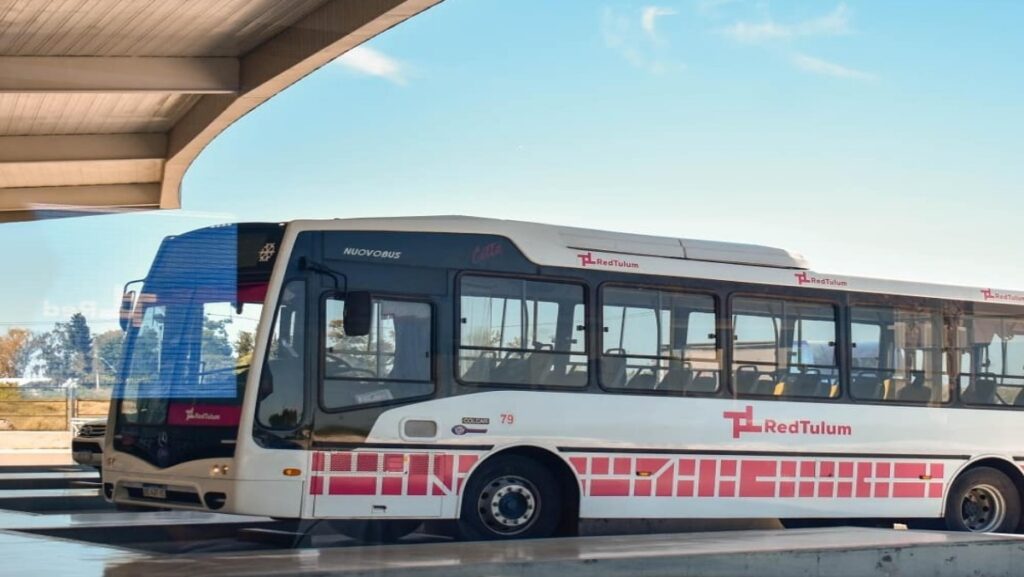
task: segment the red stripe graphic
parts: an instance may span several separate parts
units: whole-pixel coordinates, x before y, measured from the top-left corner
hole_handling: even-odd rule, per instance
[[[818,460],[804,460],[705,456],[698,459],[664,456],[634,457],[576,454],[568,458],[580,481],[583,496],[589,497],[788,498],[818,499],[879,498],[942,498],[944,486],[944,463],[917,461],[856,461],[836,459]],[[632,463],[629,468],[619,463]]]
[[[473,454],[423,451],[419,453],[363,451],[342,452],[313,452],[311,459],[310,495],[371,495],[441,497],[459,493],[471,469],[479,459],[479,455]]]
[[[708,455],[699,458],[664,455],[644,455],[576,454],[568,457],[585,497],[774,498],[832,499],[897,498],[941,499],[944,491],[945,468],[943,463],[923,461],[873,461],[841,459],[802,460]],[[415,453],[366,451],[314,452],[311,459],[310,493],[314,495],[374,495],[440,497],[459,494],[472,468],[480,460],[481,454],[424,451]]]

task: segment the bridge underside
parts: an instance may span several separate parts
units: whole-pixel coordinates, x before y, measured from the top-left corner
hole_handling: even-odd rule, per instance
[[[177,0],[143,3],[133,0],[94,0],[90,2],[54,2],[50,0],[33,0],[0,5],[0,223],[75,215],[180,207],[180,184],[189,165],[216,135],[256,106],[348,50],[436,4],[441,0],[230,0],[215,2]]]

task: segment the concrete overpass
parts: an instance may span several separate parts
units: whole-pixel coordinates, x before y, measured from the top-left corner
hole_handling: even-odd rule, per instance
[[[162,0],[153,3],[134,0],[27,0],[0,3],[0,223],[113,211],[179,208],[181,178],[202,149],[226,127],[272,96],[348,50],[440,2],[436,0]]]

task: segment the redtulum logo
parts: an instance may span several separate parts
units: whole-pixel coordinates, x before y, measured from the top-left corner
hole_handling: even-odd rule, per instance
[[[639,264],[634,262],[617,259],[607,259],[600,257],[595,257],[591,251],[586,253],[578,253],[577,256],[580,260],[580,264],[584,267],[593,266],[601,266],[617,268],[621,268],[636,269],[641,268]]]
[[[723,418],[732,420],[732,438],[737,439],[744,433],[756,433],[794,435],[829,436],[852,436],[852,425],[845,425],[829,423],[823,420],[815,422],[808,419],[798,419],[790,421],[777,421],[773,419],[765,419],[759,423],[754,420],[752,406],[747,405],[744,411],[723,411]]]
[[[185,422],[196,421],[221,421],[221,415],[216,413],[202,412],[197,411],[193,406],[185,410]]]
[[[992,289],[981,289],[982,296],[985,301],[989,301],[991,300],[1005,302],[1024,303],[1024,296],[1014,294],[999,292]]]
[[[848,283],[846,281],[834,278],[814,276],[805,271],[806,272],[793,273],[799,285],[809,284],[823,286],[845,287]]]

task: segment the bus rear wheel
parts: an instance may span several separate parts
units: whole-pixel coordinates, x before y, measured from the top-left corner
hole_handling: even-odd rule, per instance
[[[1021,497],[1014,484],[1002,471],[989,467],[978,467],[962,474],[953,484],[950,490],[946,505],[945,521],[948,530],[976,532],[1010,532],[1015,531],[1021,519]]]
[[[554,535],[558,528],[562,513],[562,499],[560,489],[553,474],[546,467],[531,459],[516,455],[495,457],[483,463],[467,484],[463,497],[459,525],[462,535],[466,538],[476,540],[491,540],[541,538]]]

